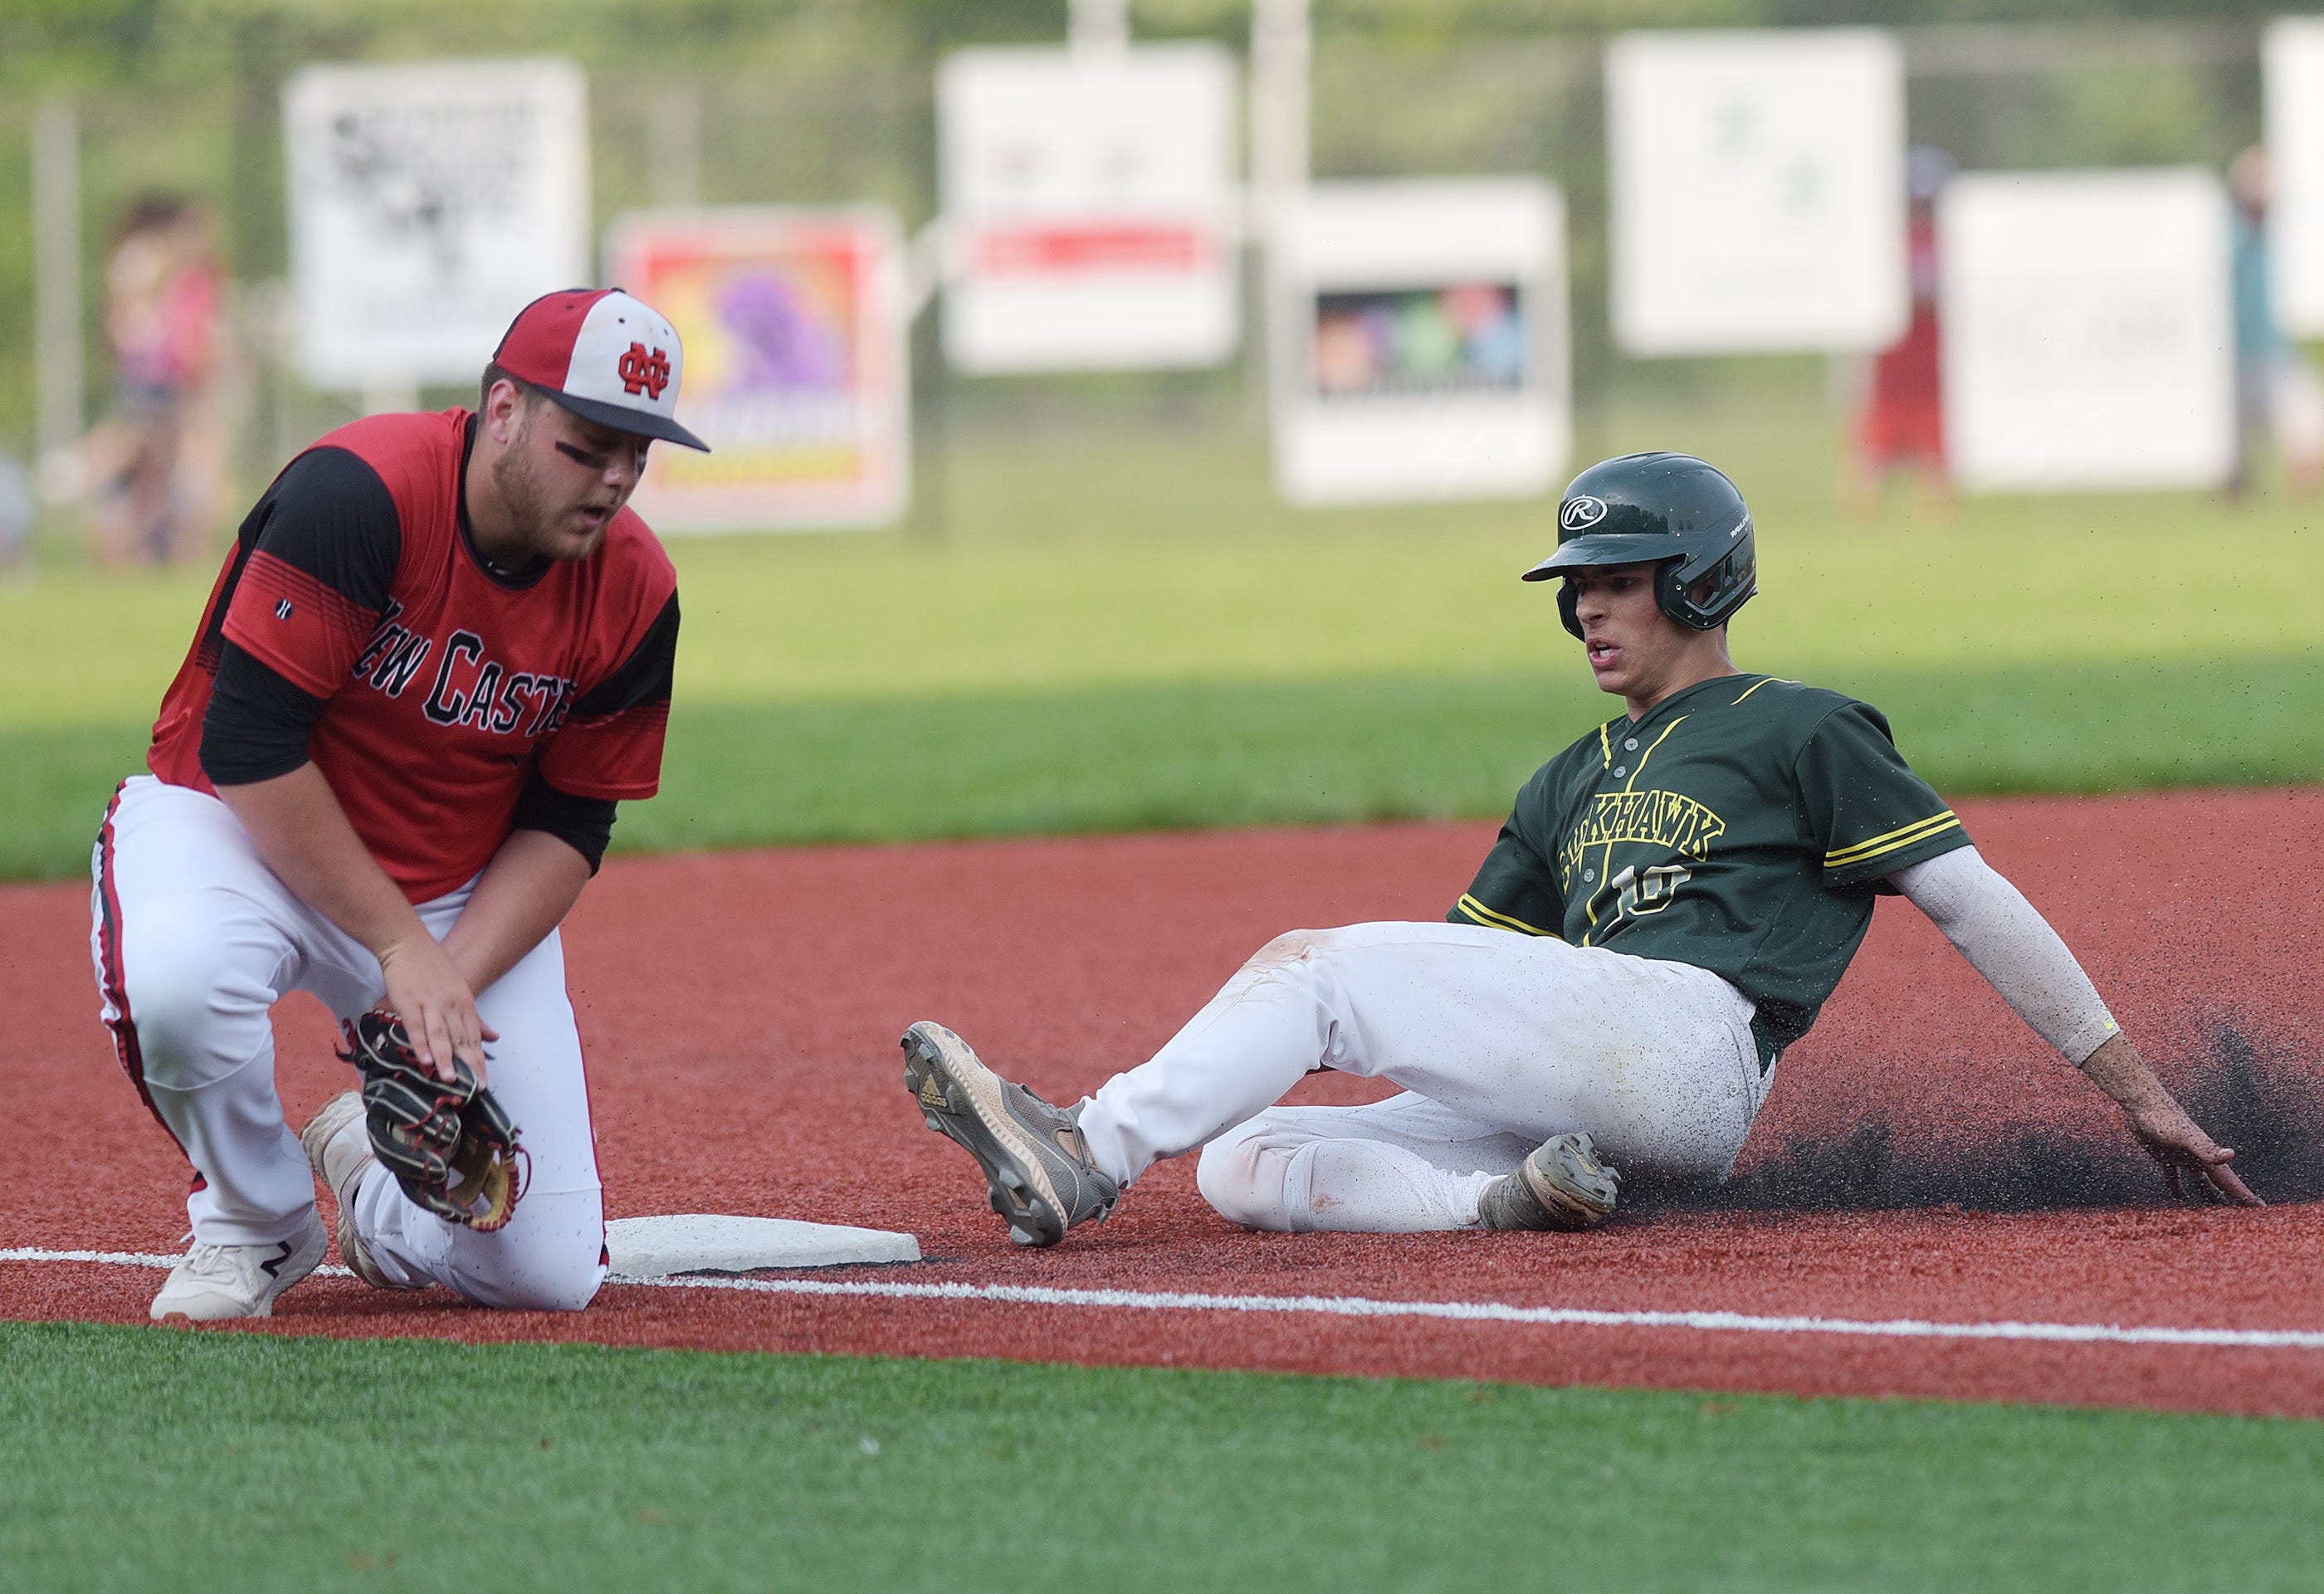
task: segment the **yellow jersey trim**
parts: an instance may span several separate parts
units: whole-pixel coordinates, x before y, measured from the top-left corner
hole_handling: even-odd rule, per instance
[[[1937,815],[1848,847],[1828,852],[1823,862],[1826,869],[1835,869],[1863,862],[1905,848],[1959,825],[1959,820],[1950,809]]]
[[[1654,752],[1690,715],[1683,714],[1673,721],[1670,724],[1640,756],[1624,787],[1626,792],[1634,790],[1637,780]]]
[[[1755,693],[1766,686],[1773,684],[1798,684],[1797,682],[1787,678],[1769,677],[1764,679],[1748,688],[1736,699],[1730,706],[1738,705]]]
[[[1639,756],[1626,780],[1622,790],[1627,794],[1634,791],[1647,762],[1659,747],[1690,715],[1682,714],[1674,719]],[[1609,881],[1603,883],[1585,899],[1585,908],[1591,921],[1591,929],[1585,935],[1582,943],[1584,947],[1591,945],[1597,925],[1594,905],[1596,896],[1611,888]],[[1601,871],[1610,872],[1611,851],[1617,841],[1609,838],[1600,866]],[[1600,725],[1601,743],[1606,740],[1606,726]],[[1610,765],[1610,745],[1608,751]]]
[[[1467,915],[1483,926],[1513,930],[1536,936],[1555,939],[1559,938],[1552,932],[1541,929],[1515,917],[1489,908],[1470,894],[1463,893],[1457,904],[1458,910]]]
[[[1604,766],[1610,768],[1611,762],[1610,744],[1609,731],[1611,722],[1600,724],[1600,731]]]

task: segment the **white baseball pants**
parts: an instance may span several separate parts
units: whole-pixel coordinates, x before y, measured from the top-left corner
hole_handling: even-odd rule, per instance
[[[1084,1106],[1080,1125],[1098,1167],[1126,1185],[1154,1162],[1203,1146],[1197,1184],[1222,1215],[1254,1230],[1407,1232],[1473,1227],[1482,1189],[1554,1135],[1586,1129],[1610,1165],[1678,1181],[1720,1181],[1729,1171],[1767,1091],[1749,1028],[1754,1005],[1725,981],[1703,970],[1504,931],[1445,923],[1377,923],[1283,935],[1262,949],[1148,1063],[1109,1080]],[[1320,1064],[1404,1086],[1405,1095],[1355,1108],[1274,1106],[1302,1076]]]
[[[211,1244],[270,1244],[290,1237],[316,1203],[311,1170],[276,1093],[272,1004],[293,989],[312,993],[342,1020],[369,1009],[384,992],[374,954],[293,894],[264,863],[232,812],[216,797],[141,776],[124,783],[93,852],[92,945],[105,1020],[130,1080],[186,1153],[198,1177],[186,1204],[196,1239]],[[501,1037],[488,1050],[489,1083],[517,1127],[530,1168],[521,1201],[508,1226],[489,1235],[446,1222],[409,1202],[383,1166],[367,1172],[353,1201],[355,1225],[370,1254],[396,1283],[441,1283],[478,1304],[510,1308],[579,1310],[604,1277],[603,1206],[580,1046],[565,986],[560,939],[554,932],[476,1000],[481,1018]],[[468,899],[466,886],[417,908],[430,934],[447,935]]]

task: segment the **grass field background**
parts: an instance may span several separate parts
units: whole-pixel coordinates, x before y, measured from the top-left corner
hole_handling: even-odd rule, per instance
[[[624,808],[617,847],[699,846],[1498,814],[1526,771],[1616,706],[1593,690],[1546,588],[1515,579],[1554,539],[1545,503],[1303,513],[1275,502],[1256,446],[1198,434],[959,445],[922,482],[933,502],[895,532],[672,540],[686,616],[663,797]],[[2236,507],[2195,495],[1969,501],[1950,517],[1901,505],[1859,519],[1834,510],[1830,447],[1803,443],[1796,413],[1752,420],[1680,412],[1609,419],[1591,452],[1672,443],[1729,463],[1756,506],[1764,590],[1733,627],[1738,663],[1855,692],[1888,710],[1907,755],[1944,790],[1977,792],[2277,782],[2324,779],[2324,648],[2312,594],[2324,585],[2324,536],[2312,504],[2274,496]],[[0,590],[0,876],[50,879],[78,873],[106,792],[138,762],[155,703],[188,645],[210,574],[113,579],[69,567]]]
[[[2309,1586],[2323,1544],[2324,1425],[2127,1414],[1023,1367],[322,1341],[0,1323],[0,1431],[23,1460],[0,1475],[0,1581],[13,1588],[409,1586],[808,1588],[1582,1587],[1710,1589]],[[1555,538],[1545,503],[1301,514],[1274,502],[1256,446],[1205,435],[1102,442],[1073,436],[957,445],[924,470],[912,524],[886,533],[673,540],[687,614],[662,797],[623,807],[616,847],[685,847],[1493,814],[1547,753],[1617,708],[1593,690],[1547,590],[1515,579]],[[1971,502],[1950,517],[1899,506],[1859,521],[1833,509],[1831,445],[1789,413],[1600,417],[1580,453],[1679,446],[1728,464],[1755,504],[1765,589],[1734,627],[1738,663],[1852,690],[1887,709],[1914,763],[1949,791],[2072,790],[2324,779],[2324,540],[2310,504],[2174,496]],[[79,875],[106,792],[139,761],[155,703],[186,649],[212,573],[109,580],[63,563],[0,591],[0,878]]]
[[[1926,1589],[1974,1588],[2307,1589],[2323,1548],[2324,1425],[2230,1417],[1018,1365],[301,1339],[0,1323],[0,1432],[23,1442],[0,1479],[0,1559],[10,1588],[342,1588],[1064,1589]]]

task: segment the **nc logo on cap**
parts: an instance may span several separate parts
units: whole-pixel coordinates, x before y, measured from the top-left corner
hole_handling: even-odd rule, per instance
[[[649,352],[644,343],[632,341],[619,361],[618,372],[627,393],[634,395],[643,392],[650,401],[658,401],[670,379],[671,364],[665,352],[659,346]]]
[[[518,313],[493,357],[503,370],[544,393],[570,411],[619,432],[666,440],[706,452],[707,445],[678,422],[674,414],[682,381],[682,351],[675,327],[659,312],[622,290],[574,289],[545,294]]]
[[[1567,500],[1562,508],[1560,519],[1561,530],[1579,532],[1604,520],[1609,509],[1603,500],[1593,495],[1581,494]]]

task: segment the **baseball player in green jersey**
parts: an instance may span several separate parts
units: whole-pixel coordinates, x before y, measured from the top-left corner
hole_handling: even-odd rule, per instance
[[[1956,815],[1905,763],[1878,712],[1840,694],[1736,669],[1726,623],[1757,589],[1754,530],[1743,499],[1728,477],[1692,456],[1646,453],[1605,461],[1575,477],[1560,502],[1558,548],[1524,578],[1561,581],[1557,606],[1597,680],[1627,711],[1587,733],[1528,779],[1479,872],[1443,923],[1380,923],[1288,934],[1266,945],[1156,1055],[1065,1110],[993,1073],[942,1025],[918,1023],[903,1037],[907,1080],[927,1122],[973,1155],[1016,1240],[1042,1246],[1111,1211],[1123,1190],[1157,1160],[1202,1147],[1197,1184],[1218,1212],[1250,1228],[1276,1230],[1582,1230],[1613,1212],[1622,1170],[1663,1183],[1720,1182],[1732,1166],[1786,1048],[1807,1032],[1868,932],[1877,896],[1900,893],[1932,919],[2023,1019],[2116,1101],[2170,1185],[2259,1205],[2218,1147],[2155,1080],[2061,940],[2025,898],[1982,860]],[[1321,1065],[1394,1083],[1403,1093],[1370,1106],[1278,1107],[1300,1077]]]

